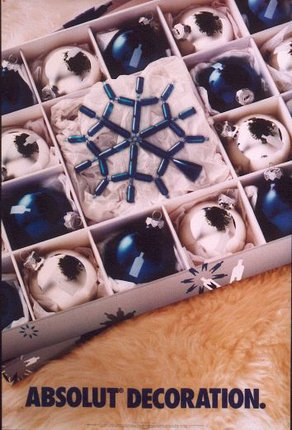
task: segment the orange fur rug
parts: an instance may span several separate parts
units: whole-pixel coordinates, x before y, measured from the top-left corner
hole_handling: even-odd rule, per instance
[[[54,430],[111,429],[118,428],[145,429],[174,428],[187,429],[203,428],[210,430],[285,430],[290,428],[289,407],[290,379],[290,295],[291,273],[289,265],[231,285],[152,312],[122,323],[97,336],[65,356],[51,362],[26,379],[12,387],[3,382],[3,424],[5,429],[34,430],[50,429]],[[267,404],[265,409],[168,409],[127,409],[124,401],[119,402],[115,409],[75,408],[24,408],[29,386],[52,386],[50,387],[66,386],[155,388],[160,387],[189,387],[195,389],[201,387],[240,387],[259,388],[261,400]]]

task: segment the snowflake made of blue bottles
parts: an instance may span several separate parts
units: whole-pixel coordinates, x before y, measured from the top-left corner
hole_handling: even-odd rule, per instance
[[[189,285],[186,293],[188,294],[194,291],[200,294],[205,293],[203,292],[213,290],[221,286],[217,281],[224,278],[229,275],[224,273],[218,272],[224,262],[223,260],[213,265],[205,263],[198,267],[189,269],[189,271],[193,276],[189,278],[184,279],[181,283]]]
[[[160,193],[166,197],[170,196],[169,192],[162,178],[171,162],[190,180],[195,181],[198,177],[202,169],[201,165],[186,160],[182,160],[174,157],[186,144],[199,144],[204,142],[208,139],[201,135],[186,135],[185,131],[177,124],[177,120],[184,120],[189,117],[195,115],[196,111],[193,106],[181,112],[176,116],[172,116],[170,106],[167,101],[174,89],[174,85],[170,83],[165,88],[160,97],[151,97],[143,98],[144,78],[140,76],[136,78],[135,98],[129,98],[122,96],[117,97],[110,84],[104,83],[103,88],[109,100],[101,116],[84,105],[80,106],[80,112],[92,119],[97,119],[96,123],[88,129],[87,134],[70,136],[67,140],[72,144],[84,143],[93,155],[91,160],[86,160],[75,166],[76,173],[80,173],[88,169],[95,163],[99,165],[100,174],[103,178],[98,184],[93,194],[100,196],[111,182],[115,183],[124,181],[128,181],[126,201],[132,204],[135,200],[135,181],[140,181],[148,183],[154,182]],[[157,169],[155,177],[137,170],[139,147],[162,159]],[[110,175],[107,163],[108,158],[126,149],[130,149],[128,171]],[[91,139],[104,127],[122,137],[122,141],[105,150],[101,151]],[[115,103],[131,108],[133,112],[132,117],[131,130],[125,129],[109,119],[113,111]],[[164,150],[145,139],[167,128],[171,129],[179,139],[170,149]],[[140,124],[142,109],[147,106],[159,104],[160,102],[161,106],[163,119],[155,124],[141,130]]]

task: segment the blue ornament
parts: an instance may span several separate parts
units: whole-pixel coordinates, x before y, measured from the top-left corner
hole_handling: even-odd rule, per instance
[[[242,1],[237,1],[238,6],[242,13],[248,27],[252,33],[261,31],[268,28],[287,22],[292,18],[292,5],[290,0],[248,0]]]
[[[32,92],[28,84],[23,80],[18,71],[16,67],[12,68],[5,67],[1,66],[1,85],[2,89],[1,106],[1,111],[2,115],[10,113],[30,106],[34,104]]]
[[[284,176],[280,168],[273,168],[275,169],[270,169],[265,172],[265,179],[258,184],[258,192],[255,210],[255,214],[262,230],[266,240],[270,241],[292,234],[292,177]]]
[[[142,18],[138,23],[123,27],[116,33],[107,46],[103,54],[106,63],[110,71],[112,77],[115,78],[120,75],[124,74],[128,75],[142,70],[150,63],[166,56],[167,45],[164,37],[155,29],[152,21],[150,21],[146,18]]]
[[[68,212],[72,212],[71,205],[64,194],[55,190],[43,188],[24,194],[11,202],[7,205],[4,217],[4,223],[7,230],[10,242],[14,249],[23,247],[61,235],[68,233],[69,229],[65,224],[65,217]]]
[[[21,300],[18,292],[16,288],[5,281],[1,281],[0,289],[1,323],[1,331],[5,328],[10,326],[13,321],[16,321],[24,316],[23,308]]]
[[[139,284],[153,281],[159,279],[177,272],[176,267],[176,261],[172,237],[168,229],[164,226],[160,228],[140,222],[133,225],[111,239],[105,245],[103,255],[103,262],[108,275],[114,279],[118,279]]]
[[[248,0],[248,6],[252,13],[260,19],[264,23],[267,28],[280,24],[286,20],[286,14],[283,6],[284,2],[278,1],[272,0],[274,1],[266,0]]]
[[[196,78],[198,85],[203,87],[207,90],[209,102],[212,108],[217,111],[222,112],[252,103],[264,97],[264,94],[261,81],[261,77],[254,70],[246,59],[235,57],[226,57],[215,62],[199,72],[197,74]]]

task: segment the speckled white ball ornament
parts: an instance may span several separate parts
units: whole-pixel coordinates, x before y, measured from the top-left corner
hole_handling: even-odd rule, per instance
[[[26,268],[36,272],[36,276],[32,275],[29,287],[30,292],[36,301],[38,301],[46,310],[55,312],[64,310],[87,302],[97,297],[97,274],[93,265],[88,258],[77,252],[70,250],[62,250],[48,253],[45,257],[41,257],[34,252],[29,256],[24,264]]]
[[[260,169],[264,169],[286,161],[289,157],[291,147],[289,134],[282,123],[269,115],[256,114],[256,115],[247,116],[238,121],[234,126],[227,122],[224,123],[221,135],[226,141],[226,149],[229,157],[234,166],[239,173],[249,173]]]
[[[282,42],[275,48],[270,56],[269,60],[269,64],[275,69],[281,72],[288,72],[292,73],[292,37],[289,37]]]
[[[42,99],[49,99],[58,96],[65,95],[92,85],[101,79],[101,72],[98,60],[92,54],[81,48],[74,46],[63,46],[65,47],[58,48],[49,53],[43,61],[41,78],[42,90]]]
[[[227,16],[218,10],[210,7],[196,7],[186,11],[177,18],[172,29],[174,36],[177,40],[180,48],[184,54],[220,46],[233,39],[234,35],[232,26]]]
[[[240,251],[245,246],[246,230],[245,225],[240,214],[233,208],[226,208],[220,204],[213,201],[205,201],[194,206],[188,211],[183,219],[179,228],[179,237],[183,245],[194,254],[208,259],[216,257],[220,257]]]
[[[8,180],[41,170],[49,164],[50,160],[50,152],[47,143],[37,134],[31,130],[23,129],[10,129],[3,133],[1,146],[2,150],[2,164],[1,168],[2,174],[2,180]]]

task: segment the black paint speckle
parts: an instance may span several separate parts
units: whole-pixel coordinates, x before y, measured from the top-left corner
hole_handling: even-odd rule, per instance
[[[83,75],[90,70],[91,66],[90,60],[88,58],[84,53],[80,52],[79,52],[74,56],[69,56],[69,52],[67,51],[64,55],[64,60],[67,64],[68,68],[68,70],[79,76]]]
[[[207,11],[203,11],[199,13],[196,13],[194,16],[195,21],[199,28],[200,32],[205,33],[210,37],[214,36],[218,33],[222,33],[222,23],[220,18],[212,13]]]
[[[275,124],[271,121],[263,118],[250,118],[248,121],[248,128],[251,134],[255,139],[263,141],[261,142],[263,143],[267,143],[267,139],[263,136],[275,136],[277,132]]]
[[[84,267],[80,261],[76,258],[72,256],[68,255],[64,256],[65,257],[60,258],[58,265],[60,269],[64,276],[66,276],[68,280],[72,280],[77,279],[77,278],[83,269],[84,271]]]
[[[25,133],[18,134],[15,138],[14,142],[17,148],[17,151],[25,157],[27,158],[32,156],[34,154],[39,152],[39,148],[37,143],[35,142],[31,143],[27,143],[26,141],[29,136],[29,135]]]
[[[225,230],[229,223],[231,219],[231,215],[224,209],[215,206],[211,207],[208,207],[204,208],[205,214],[207,221],[211,226],[216,227],[218,231],[225,231]]]

